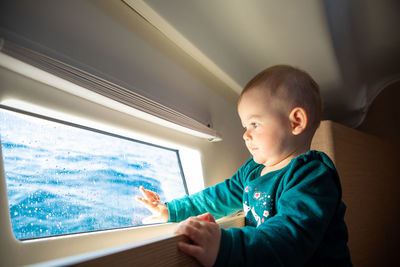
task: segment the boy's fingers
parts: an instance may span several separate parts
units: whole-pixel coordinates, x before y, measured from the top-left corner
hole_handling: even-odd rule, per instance
[[[178,225],[174,232],[178,234],[182,234],[186,236],[196,244],[202,244],[204,240],[203,241],[203,236],[200,230],[199,229],[199,225],[196,225],[185,223]]]
[[[152,202],[152,201],[136,196],[136,200],[143,204],[145,206],[150,210],[154,210],[157,206],[157,204]]]
[[[160,200],[160,198],[158,194],[154,192],[143,188],[143,186],[139,186],[141,187],[139,188],[142,194],[146,199],[155,200]]]
[[[144,204],[146,203],[147,205],[147,200],[141,197],[137,196],[135,196],[135,199],[140,202]]]
[[[189,225],[188,226],[188,222],[186,220],[182,222],[178,224],[178,225],[174,230],[175,233],[178,234],[182,234],[187,236],[189,235],[188,232],[188,227],[193,227]]]
[[[149,198],[149,195],[148,190],[144,189],[143,186],[140,186],[140,190],[142,194],[145,198]]]
[[[201,247],[194,245],[183,242],[179,242],[178,245],[179,249],[183,252],[196,258],[201,255],[202,249]]]
[[[214,223],[216,222],[213,216],[209,213],[206,213],[202,214],[197,216],[197,217],[205,221],[210,222],[214,222]]]

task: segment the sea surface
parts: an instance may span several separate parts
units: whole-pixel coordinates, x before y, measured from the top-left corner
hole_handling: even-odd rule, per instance
[[[140,194],[137,187],[142,186],[158,193],[163,201],[168,201],[186,194],[177,151],[91,131],[6,110],[0,108],[0,136],[12,230],[17,239],[28,239],[141,225],[143,219],[151,214],[133,198]]]

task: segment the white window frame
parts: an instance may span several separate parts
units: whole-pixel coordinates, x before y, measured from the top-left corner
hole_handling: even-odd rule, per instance
[[[150,123],[132,114],[132,108],[100,97],[103,100],[110,101],[110,105],[97,101],[96,96],[81,87],[52,75],[48,76],[44,71],[0,53],[0,103],[10,105],[19,108],[23,107],[26,111],[41,114],[58,119],[66,120],[86,126],[171,148],[179,150],[189,192],[191,194],[204,188],[201,163],[201,156],[198,147],[209,141],[198,136],[180,132],[158,124]],[[3,259],[5,265],[9,266],[30,264],[108,248],[151,239],[172,233],[175,225],[171,223],[84,233],[22,241],[16,240],[12,232],[2,158],[0,153],[0,246],[7,249],[7,257]],[[71,87],[86,93],[78,96],[73,92],[66,92],[65,87]],[[194,160],[200,163],[193,168],[187,164]],[[101,112],[97,119],[93,119],[95,115],[94,109]],[[4,63],[4,57],[11,61],[11,67]],[[193,180],[188,173],[188,169],[193,175]],[[51,249],[52,253],[42,253]],[[76,101],[76,108],[71,108]],[[107,115],[106,120],[101,114]],[[115,117],[115,121],[109,119]],[[40,91],[39,95],[35,90]]]

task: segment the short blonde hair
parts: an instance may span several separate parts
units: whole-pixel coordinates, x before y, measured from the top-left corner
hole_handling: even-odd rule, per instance
[[[288,65],[276,65],[266,69],[257,74],[254,78],[250,80],[244,88],[239,98],[239,102],[244,93],[254,88],[258,88],[267,92],[271,98],[279,99],[288,104],[287,108],[291,110],[296,107],[301,107],[306,111],[308,120],[306,131],[312,137],[319,125],[322,117],[322,103],[318,84],[313,79],[309,74],[302,70]]]

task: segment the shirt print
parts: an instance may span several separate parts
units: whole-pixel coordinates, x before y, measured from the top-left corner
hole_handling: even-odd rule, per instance
[[[273,198],[271,198],[271,195],[266,192],[262,191],[257,187],[252,187],[248,185],[244,188],[243,207],[244,213],[245,215],[246,225],[258,226],[265,222],[270,216],[273,208]]]

